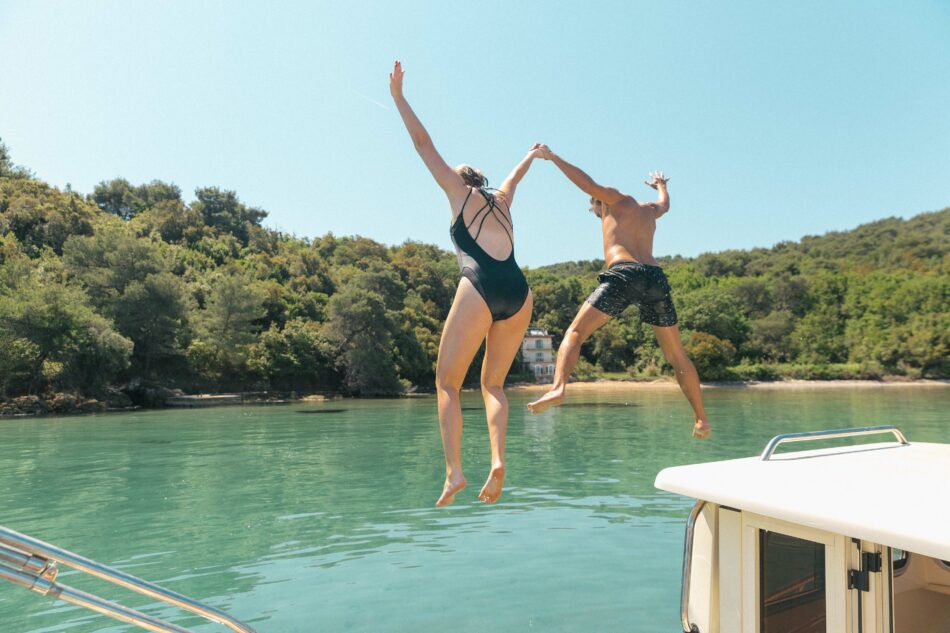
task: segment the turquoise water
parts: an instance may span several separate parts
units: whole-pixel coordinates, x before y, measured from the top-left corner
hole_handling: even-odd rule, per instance
[[[671,631],[677,630],[683,526],[691,501],[653,489],[655,473],[669,465],[757,454],[771,436],[783,432],[887,423],[898,423],[911,440],[950,442],[949,387],[906,387],[792,391],[722,388],[704,391],[715,432],[710,442],[691,441],[689,410],[679,391],[630,388],[575,392],[571,405],[533,418],[523,411],[530,392],[512,392],[506,489],[501,501],[492,507],[474,501],[489,466],[488,440],[478,394],[466,394],[463,457],[470,486],[450,509],[433,509],[444,477],[434,398],[358,401],[0,421],[0,523],[216,605],[265,632],[364,631],[371,632],[492,631],[588,632]],[[0,586],[0,629],[3,633],[108,632],[139,630],[5,583]],[[123,590],[106,587],[103,594],[200,632],[226,630]],[[88,590],[103,586],[74,573],[63,572],[60,581]]]

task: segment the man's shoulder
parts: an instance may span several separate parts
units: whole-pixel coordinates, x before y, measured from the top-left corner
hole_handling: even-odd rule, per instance
[[[640,205],[636,199],[631,195],[620,192],[621,198],[616,202],[609,206],[619,209],[639,209]]]

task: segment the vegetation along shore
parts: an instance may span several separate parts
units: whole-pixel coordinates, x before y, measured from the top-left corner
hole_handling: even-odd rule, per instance
[[[89,411],[161,404],[170,394],[255,392],[332,393],[356,396],[379,396],[431,389],[440,331],[454,292],[458,271],[454,255],[433,245],[413,242],[390,247],[360,236],[301,238],[262,226],[266,211],[243,204],[236,193],[212,186],[198,188],[189,202],[171,182],[132,183],[120,178],[102,182],[89,194],[54,188],[15,164],[0,144],[0,413]],[[888,218],[843,231],[762,248],[661,259],[673,287],[686,348],[704,381],[950,379],[950,212],[949,208],[906,219]],[[585,346],[575,379],[656,379],[669,371],[651,333],[632,309],[597,332]],[[564,263],[524,270],[535,297],[534,324],[553,333],[555,345],[595,283],[602,260]],[[479,362],[474,362],[468,379],[477,383]],[[512,382],[531,380],[529,375],[512,373]]]

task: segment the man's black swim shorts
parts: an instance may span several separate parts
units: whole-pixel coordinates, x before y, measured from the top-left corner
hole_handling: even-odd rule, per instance
[[[614,318],[618,317],[630,304],[638,305],[641,320],[647,324],[665,327],[677,325],[677,316],[670,293],[670,287],[666,276],[661,267],[633,262],[619,262],[598,276],[600,284],[591,294],[587,300],[592,306]]]

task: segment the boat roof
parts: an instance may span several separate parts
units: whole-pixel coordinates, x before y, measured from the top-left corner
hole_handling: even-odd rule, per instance
[[[950,561],[950,445],[914,442],[909,444],[880,443],[838,448],[774,454],[767,462],[755,457],[666,468],[657,475],[654,485],[659,489],[839,534]]]

